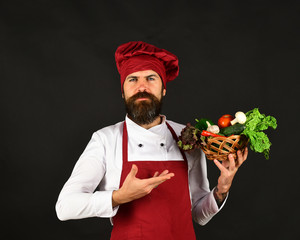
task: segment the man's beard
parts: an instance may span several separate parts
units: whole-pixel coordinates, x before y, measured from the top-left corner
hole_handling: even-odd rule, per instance
[[[134,95],[125,101],[126,112],[127,112],[129,118],[136,123],[140,125],[149,124],[153,122],[159,115],[161,110],[162,102],[162,100],[160,100],[155,96],[152,94],[145,92],[138,92],[138,93]],[[148,100],[135,101],[140,98],[148,98]]]

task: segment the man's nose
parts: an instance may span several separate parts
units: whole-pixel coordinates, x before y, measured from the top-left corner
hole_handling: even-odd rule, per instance
[[[139,92],[143,92],[147,90],[148,88],[148,86],[147,81],[143,80],[139,82],[138,89]]]

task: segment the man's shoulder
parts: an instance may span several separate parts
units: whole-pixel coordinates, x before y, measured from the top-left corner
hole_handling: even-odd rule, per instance
[[[124,121],[123,121],[116,123],[102,128],[93,133],[101,137],[107,137],[118,136],[122,131]]]

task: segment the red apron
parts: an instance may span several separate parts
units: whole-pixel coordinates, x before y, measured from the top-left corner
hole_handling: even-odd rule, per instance
[[[113,217],[113,229],[111,235],[111,240],[124,240],[128,239],[133,240],[196,240],[195,236],[191,213],[191,204],[189,192],[187,160],[185,154],[181,152],[185,161],[138,161],[128,162],[128,139],[126,123],[124,121],[123,132],[123,166],[121,175],[120,186],[121,187],[126,177],[130,171],[133,163],[137,165],[138,169],[137,178],[143,179],[152,177],[156,171],[162,172],[167,169],[175,174],[175,176],[161,184],[157,188],[153,189],[151,193],[139,199],[121,205],[115,217]],[[178,141],[177,135],[167,122],[167,125],[172,134],[174,139]]]

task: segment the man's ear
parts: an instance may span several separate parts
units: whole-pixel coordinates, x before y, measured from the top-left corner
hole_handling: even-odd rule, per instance
[[[166,94],[166,89],[163,89],[163,96],[167,95]]]

